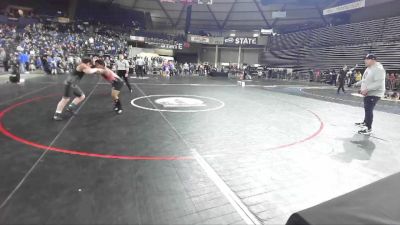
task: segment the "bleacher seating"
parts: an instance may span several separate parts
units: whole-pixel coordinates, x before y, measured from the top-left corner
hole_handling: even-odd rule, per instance
[[[386,27],[389,29],[385,29],[383,33],[383,39],[387,40],[388,41],[396,41],[400,40],[400,17],[395,17],[388,20],[386,22]]]
[[[400,50],[400,17],[393,17],[384,19],[323,28],[292,33],[278,35],[271,37],[266,49],[261,57],[261,63],[265,64],[272,67],[281,67],[282,65],[293,68],[298,71],[308,71],[311,69],[339,69],[346,65],[353,66],[357,64],[363,65],[362,57],[371,52],[376,54],[387,70],[400,70],[400,65],[398,62],[398,58]]]

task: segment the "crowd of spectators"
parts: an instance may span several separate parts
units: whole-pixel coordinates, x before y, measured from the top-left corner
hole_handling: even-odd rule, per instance
[[[313,81],[325,83],[330,84],[336,86],[337,84],[338,75],[340,72],[339,70],[331,69],[329,70],[324,71],[316,70],[317,71],[310,70],[310,77],[311,77]],[[400,77],[398,73],[394,71],[389,71],[391,72],[387,72],[386,79],[386,89],[390,91],[400,91]],[[346,71],[347,74],[346,79],[346,84],[349,86],[361,80],[363,75],[362,70],[354,69],[356,70]]]
[[[389,72],[391,73],[387,73],[386,78],[386,88],[391,91],[397,90],[395,91],[400,91],[400,74],[399,74],[395,72]]]
[[[146,73],[156,74],[160,74],[163,76],[205,76],[209,74],[213,68],[206,63],[198,63],[178,62],[168,58],[160,57],[144,57],[145,69]],[[136,63],[132,60],[134,65]]]
[[[70,70],[72,66],[79,62],[83,56],[94,55],[103,56],[108,66],[112,66],[115,57],[120,53],[128,54],[128,45],[127,41],[131,35],[156,38],[168,41],[184,41],[184,35],[178,35],[175,36],[162,33],[153,32],[131,29],[124,27],[112,26],[100,24],[92,25],[81,23],[72,23],[66,24],[42,21],[40,23],[19,27],[4,24],[0,25],[0,66],[5,70],[17,70],[23,73],[28,73],[33,70],[41,69],[50,74],[62,73]],[[152,70],[161,69],[164,60],[160,58],[144,58],[147,71]],[[177,70],[176,74],[184,73],[182,63],[173,70]],[[197,66],[190,64],[188,73],[192,74]],[[136,57],[130,60],[131,68],[135,67]]]
[[[400,100],[400,77],[398,73],[393,71],[391,72],[387,72],[386,77],[386,88],[387,90],[385,94],[385,98],[395,100]]]
[[[40,23],[37,24],[29,25],[21,29],[11,25],[0,25],[0,43],[1,61],[4,68],[7,72],[11,65],[18,63],[19,68],[22,73],[38,68],[42,69],[48,73],[56,73],[59,71],[67,70],[69,63],[78,61],[83,55],[87,55],[91,53],[115,55],[119,52],[127,52],[127,47],[126,40],[128,33],[118,33],[106,26],[98,26],[94,27],[81,24]]]
[[[314,71],[311,69],[309,73],[312,81],[314,81],[329,84],[335,86],[339,85],[337,83],[340,74],[342,71],[341,69],[340,71],[334,69],[323,71],[318,70]],[[400,100],[399,96],[400,88],[400,74],[395,71],[388,71],[386,75],[386,98],[391,98],[396,100]],[[351,87],[355,83],[361,80],[363,76],[363,71],[358,69],[346,71],[346,77],[345,84]]]

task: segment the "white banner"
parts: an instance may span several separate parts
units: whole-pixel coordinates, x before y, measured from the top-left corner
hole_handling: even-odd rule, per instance
[[[210,40],[210,38],[205,36],[193,35],[189,35],[188,40],[189,42],[193,43],[208,44],[209,44]]]
[[[134,41],[145,42],[145,38],[144,37],[136,36],[130,36],[130,40]]]
[[[65,17],[58,17],[57,19],[59,23],[70,23],[70,19]]]
[[[214,45],[223,45],[224,43],[224,37],[210,37],[210,41],[209,44]]]
[[[327,15],[334,14],[338,13],[352,10],[362,8],[366,7],[365,6],[365,0],[362,0],[348,4],[343,5],[331,8],[323,10],[323,15]]]

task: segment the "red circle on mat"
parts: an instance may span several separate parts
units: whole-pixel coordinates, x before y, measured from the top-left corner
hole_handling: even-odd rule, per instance
[[[48,151],[52,151],[66,154],[82,156],[89,157],[101,158],[112,159],[135,160],[187,160],[194,159],[194,157],[188,156],[137,156],[121,155],[101,154],[75,150],[59,148],[51,146],[45,145],[30,141],[14,134],[9,131],[4,127],[3,123],[3,119],[6,114],[10,112],[16,108],[29,103],[42,100],[43,99],[51,97],[58,96],[59,95],[50,95],[46,96],[42,96],[29,99],[12,105],[8,107],[0,112],[0,132],[6,136],[18,142],[40,149]],[[320,126],[318,130],[307,138],[292,143],[269,148],[264,150],[273,150],[280,149],[296,145],[305,142],[314,138],[321,133],[324,127],[324,124],[319,116],[315,113],[309,110],[306,110],[317,118],[320,124]]]

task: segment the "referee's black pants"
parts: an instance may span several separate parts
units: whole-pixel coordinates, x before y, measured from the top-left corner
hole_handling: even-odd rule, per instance
[[[129,89],[130,90],[132,90],[131,86],[129,82],[128,77],[124,76],[128,73],[127,72],[126,70],[118,70],[117,73],[118,76],[122,78]]]
[[[364,122],[366,125],[368,129],[372,129],[373,117],[374,117],[373,112],[374,109],[377,103],[380,99],[380,97],[374,96],[366,96],[364,99],[364,103],[365,115]]]
[[[144,66],[138,65],[136,67],[136,72],[135,70],[136,74],[136,77],[140,78],[138,77],[143,77],[143,71],[144,73],[143,69],[144,71]]]

